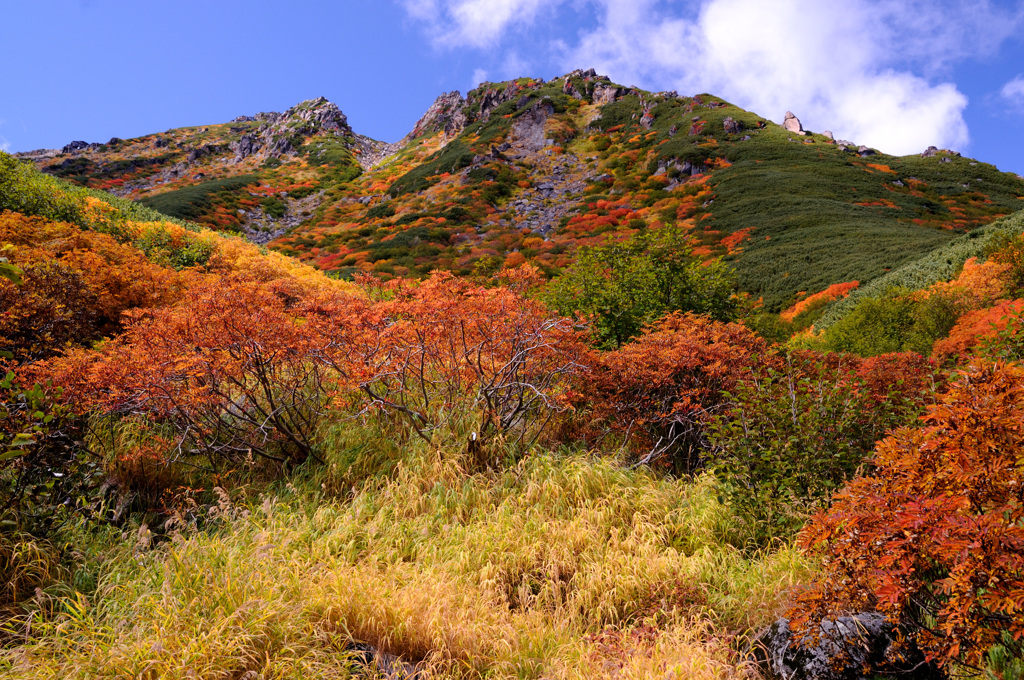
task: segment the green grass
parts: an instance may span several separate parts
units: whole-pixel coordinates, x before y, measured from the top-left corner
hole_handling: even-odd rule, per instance
[[[119,198],[105,192],[80,187],[38,171],[30,164],[22,162],[8,154],[0,152],[0,211],[8,210],[59,221],[69,222],[88,229],[102,228],[94,219],[90,218],[85,209],[85,199],[90,196],[114,207],[113,217],[118,220],[153,221],[170,221],[193,231],[199,231],[199,226],[160,212],[153,208],[127,199]]]
[[[165,214],[188,220],[198,219],[210,211],[214,206],[215,194],[236,192],[258,181],[257,177],[252,175],[244,175],[235,177],[213,180],[139,200],[142,205]]]
[[[871,298],[879,298],[891,289],[920,290],[940,281],[947,281],[954,278],[967,260],[973,257],[983,258],[989,244],[1001,236],[1024,233],[1024,212],[1019,212],[949,241],[941,247],[853,291],[848,297],[833,304],[814,325],[817,330],[826,330],[850,313],[861,301]]]
[[[390,195],[395,198],[404,194],[413,193],[424,190],[434,183],[431,178],[446,172],[452,173],[470,165],[475,155],[467,145],[459,140],[455,140],[440,150],[430,155],[423,163],[396,180],[389,189]]]

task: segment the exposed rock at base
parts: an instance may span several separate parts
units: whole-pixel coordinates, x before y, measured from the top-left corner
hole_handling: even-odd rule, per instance
[[[820,629],[820,639],[810,642],[806,637],[796,638],[787,619],[779,619],[756,639],[749,651],[766,677],[781,680],[867,680],[883,674],[908,680],[940,680],[944,677],[936,667],[925,662],[924,656],[915,649],[905,649],[898,646],[896,631],[883,615],[876,613],[862,613],[857,615],[822,621]]]
[[[787,111],[783,122],[782,127],[788,131],[800,135],[805,135],[806,133],[803,129],[800,121],[792,112]]]

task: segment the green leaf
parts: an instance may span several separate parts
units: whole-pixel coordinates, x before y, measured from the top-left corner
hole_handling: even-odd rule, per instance
[[[10,446],[15,447],[22,447],[29,446],[36,443],[31,434],[20,433],[16,434]]]
[[[10,281],[16,285],[23,285],[23,271],[19,268],[9,263],[4,259],[0,257],[0,278]]]
[[[18,457],[26,455],[28,451],[24,449],[19,450],[13,449],[2,453],[0,453],[0,462],[4,462]]]

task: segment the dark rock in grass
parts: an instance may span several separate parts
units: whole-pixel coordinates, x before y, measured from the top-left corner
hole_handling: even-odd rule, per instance
[[[922,158],[928,158],[936,156],[938,153],[938,148],[934,146],[929,146],[921,155]]]
[[[723,124],[724,131],[729,134],[739,134],[743,129],[743,124],[737,121],[730,116],[724,119]]]
[[[421,677],[419,669],[414,665],[404,661],[399,657],[379,650],[370,645],[364,643],[352,642],[345,647],[350,653],[357,667],[360,667],[364,675],[385,678],[392,680],[410,680]]]
[[[867,147],[862,145],[857,150],[858,155],[862,157],[868,157],[876,154],[876,151]]]
[[[259,139],[251,135],[244,135],[238,140],[231,144],[231,148],[235,153],[235,161],[239,162],[256,153],[262,146],[262,144]]]
[[[877,613],[862,613],[857,615],[822,621],[819,640],[809,642],[806,637],[796,638],[787,619],[780,619],[760,635],[751,646],[751,655],[766,677],[781,680],[867,680],[882,675],[910,680],[941,680],[942,674],[936,667],[925,662],[923,655],[915,649],[902,649],[897,644],[895,630],[885,617]]]

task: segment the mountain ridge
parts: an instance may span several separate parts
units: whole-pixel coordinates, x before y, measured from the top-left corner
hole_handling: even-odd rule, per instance
[[[51,174],[140,201],[166,213],[237,232],[341,276],[367,270],[383,276],[421,276],[436,268],[464,275],[530,262],[552,277],[571,262],[576,248],[628,237],[642,229],[672,226],[688,231],[697,256],[728,258],[737,269],[741,289],[777,312],[799,296],[854,281],[864,284],[963,233],[1024,207],[1024,180],[948,150],[929,149],[919,156],[898,157],[803,129],[794,115],[780,125],[707,93],[685,98],[674,92],[653,93],[617,84],[590,69],[551,79],[523,78],[440,94],[402,140],[388,144],[356,133],[339,107],[323,98],[307,100],[284,112],[239,117],[227,124],[176,129],[138,138],[20,155]]]

